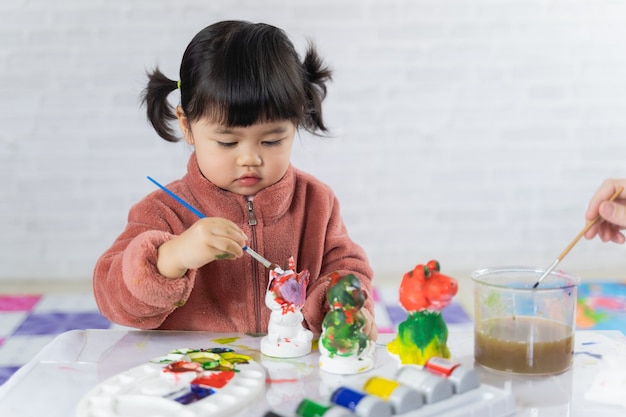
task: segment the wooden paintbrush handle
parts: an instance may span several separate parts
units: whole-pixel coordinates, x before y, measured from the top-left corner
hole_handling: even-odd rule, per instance
[[[601,215],[597,215],[596,217],[588,222],[582,230],[557,258],[560,262],[567,254],[580,239],[589,229],[601,219]],[[613,201],[620,195],[623,190],[623,186],[620,186],[608,201]]]

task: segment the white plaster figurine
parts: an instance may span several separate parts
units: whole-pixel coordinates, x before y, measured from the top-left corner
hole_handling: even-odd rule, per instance
[[[303,317],[301,310],[304,304],[309,277],[308,269],[295,274],[295,262],[292,256],[289,260],[289,268],[280,274],[274,270],[270,270],[270,279],[265,299],[266,306],[272,310],[268,326],[268,334],[262,338],[260,346],[263,354],[271,357],[286,358],[305,356],[311,352],[312,346],[313,333],[302,326]]]

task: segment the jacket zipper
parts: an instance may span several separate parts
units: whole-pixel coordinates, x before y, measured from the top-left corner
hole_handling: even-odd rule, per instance
[[[251,261],[254,287],[254,303],[255,319],[256,333],[261,333],[260,318],[260,280],[258,272],[258,266],[253,258]],[[248,223],[251,228],[251,246],[254,250],[257,248],[256,234],[254,226],[257,226],[257,219],[254,212],[253,197],[249,196],[247,201]]]
[[[253,206],[253,201],[252,197],[248,197],[247,205],[248,217],[248,225],[253,226],[257,225],[257,221]]]

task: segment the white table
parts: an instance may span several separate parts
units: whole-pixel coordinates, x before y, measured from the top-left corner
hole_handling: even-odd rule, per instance
[[[11,377],[0,389],[0,417],[73,417],[78,402],[86,393],[101,382],[123,371],[137,366],[177,348],[203,348],[216,346],[215,339],[233,337],[232,343],[222,346],[234,348],[237,352],[248,354],[265,368],[270,379],[280,379],[282,375],[289,375],[293,382],[267,385],[265,393],[252,408],[241,412],[241,416],[263,416],[268,409],[293,410],[303,397],[320,400],[339,384],[355,378],[366,379],[374,375],[387,376],[389,368],[397,366],[382,346],[391,339],[392,335],[381,335],[374,369],[358,376],[342,377],[319,372],[317,365],[318,355],[317,350],[305,357],[285,360],[264,357],[258,350],[260,338],[238,334],[221,334],[197,332],[134,331],[120,330],[76,330],[59,335],[34,358]],[[580,417],[626,416],[626,407],[585,400],[585,396],[599,373],[611,368],[616,358],[626,359],[626,338],[618,331],[576,332],[576,354],[573,369],[557,376],[539,378],[505,377],[481,371],[481,382],[514,392],[518,416]],[[450,326],[449,344],[454,360],[473,367],[473,333],[471,328]]]

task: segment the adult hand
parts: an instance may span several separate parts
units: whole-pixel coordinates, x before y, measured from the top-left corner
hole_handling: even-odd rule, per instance
[[[612,241],[619,244],[623,244],[626,240],[622,230],[626,228],[626,191],[622,190],[621,194],[613,201],[608,201],[620,186],[626,188],[626,179],[606,179],[592,197],[587,211],[585,217],[589,222],[598,215],[602,218],[585,233],[585,238],[591,239],[598,235],[603,242]]]

